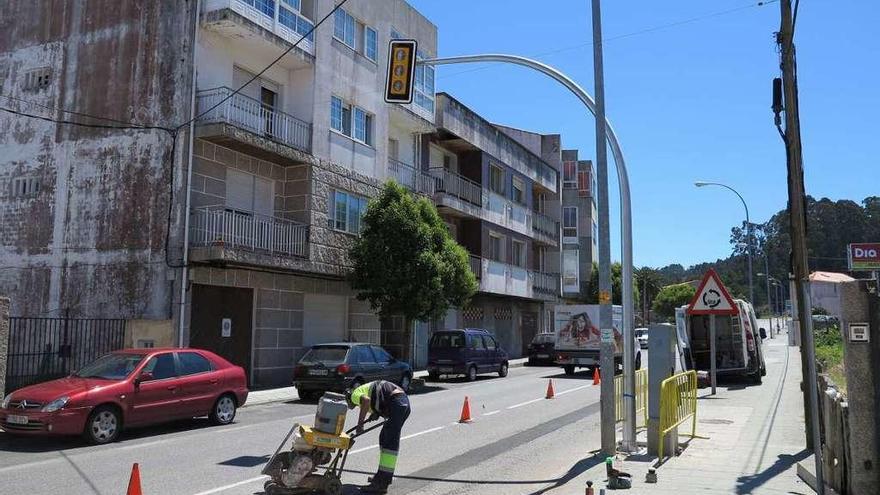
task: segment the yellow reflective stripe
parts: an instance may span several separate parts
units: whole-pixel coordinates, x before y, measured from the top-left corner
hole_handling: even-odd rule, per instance
[[[379,465],[379,469],[381,470],[393,472],[396,466],[398,456],[396,452],[392,451],[384,450],[380,451]]]
[[[361,385],[352,391],[351,398],[352,403],[358,406],[360,405],[362,397],[369,394],[370,386],[372,382]]]

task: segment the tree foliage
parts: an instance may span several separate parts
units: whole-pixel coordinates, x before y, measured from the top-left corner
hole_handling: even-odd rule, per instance
[[[617,305],[622,305],[622,265],[618,261],[611,264],[612,294],[612,304]],[[594,262],[592,265],[586,300],[586,304],[599,304],[599,281],[598,264]],[[634,275],[633,286],[633,300],[635,304],[639,300],[639,291],[636,277]],[[639,306],[634,304],[636,308]]]
[[[636,312],[642,314],[643,324],[650,321],[650,310],[652,302],[662,287],[662,277],[658,270],[645,266],[634,270],[634,277],[638,285],[639,290],[639,294],[635,304]]]
[[[387,182],[379,196],[371,200],[363,217],[361,232],[350,253],[353,266],[351,282],[359,300],[368,300],[373,310],[383,317],[402,315],[409,320],[425,321],[443,317],[449,308],[464,306],[478,288],[475,276],[470,269],[467,251],[455,242],[433,204],[424,197],[415,197],[395,182]]]
[[[668,319],[674,317],[675,309],[683,305],[688,304],[695,294],[695,288],[689,284],[677,284],[664,287],[659,291],[653,302],[653,309],[660,317]]]

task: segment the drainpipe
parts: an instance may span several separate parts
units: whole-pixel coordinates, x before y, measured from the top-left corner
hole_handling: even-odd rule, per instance
[[[188,257],[191,200],[191,184],[193,164],[193,154],[196,108],[196,89],[197,75],[196,58],[200,20],[201,0],[195,0],[196,15],[192,48],[192,70],[190,120],[188,134],[188,157],[185,187],[185,207],[183,215],[184,219],[183,246],[183,260],[181,270],[178,320],[179,318],[178,337],[178,347],[184,347],[185,319],[186,297],[188,278],[188,271],[189,255]]]

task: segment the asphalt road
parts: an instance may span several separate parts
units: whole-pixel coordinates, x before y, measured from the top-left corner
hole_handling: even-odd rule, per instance
[[[403,431],[400,460],[393,493],[460,493],[474,488],[485,493],[530,493],[553,487],[559,480],[523,479],[515,472],[507,472],[505,467],[532,461],[540,463],[541,452],[569,439],[572,429],[598,430],[599,391],[585,371],[568,378],[558,368],[530,367],[511,369],[508,377],[486,376],[471,384],[463,381],[428,383],[425,390],[411,396],[413,411]],[[144,494],[179,494],[192,495],[261,493],[264,478],[258,473],[294,422],[310,422],[316,406],[298,401],[242,408],[234,424],[223,427],[210,427],[206,418],[126,432],[118,443],[102,446],[86,446],[77,439],[45,439],[12,437],[0,432],[0,477],[3,494],[124,494],[133,462],[139,462]],[[351,450],[345,475],[346,493],[358,493],[356,485],[365,484],[367,475],[376,470],[378,455],[378,430],[362,436]],[[469,397],[474,422],[467,424],[457,423],[465,395]],[[552,376],[556,391],[555,400],[543,399],[548,381]],[[349,426],[356,420],[350,413]]]

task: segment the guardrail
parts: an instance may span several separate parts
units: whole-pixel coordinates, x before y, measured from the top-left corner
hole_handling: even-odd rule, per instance
[[[469,258],[470,266],[471,270],[474,274],[478,281],[480,280],[482,275],[482,259],[479,257],[470,254]]]
[[[645,368],[636,370],[635,379],[636,420],[636,428],[646,428],[648,419],[648,370]],[[624,422],[624,406],[623,395],[624,383],[622,374],[614,377],[615,405],[616,423]]]
[[[697,378],[696,371],[693,370],[677,374],[661,382],[660,389],[660,417],[659,454],[658,459],[662,461],[663,456],[664,437],[673,429],[688,420],[692,419],[691,434],[692,438],[696,436],[697,392]]]
[[[306,246],[308,233],[308,225],[300,224],[287,220],[250,213],[246,213],[222,209],[201,208],[193,210],[191,227],[192,245],[233,247],[303,257],[307,254]]]
[[[557,239],[559,234],[558,231],[558,222],[544,214],[533,212],[532,217],[532,230],[550,238]]]
[[[482,207],[482,186],[478,183],[456,173],[443,169],[433,169],[432,173],[437,180],[436,187],[436,192],[443,192],[450,195],[469,202],[477,206]]]
[[[426,195],[433,195],[436,189],[437,178],[417,169],[412,166],[394,159],[389,158],[388,163],[390,175],[399,183],[408,189],[414,192]]]
[[[560,275],[557,273],[546,273],[537,271],[533,271],[533,287],[535,291],[554,296],[558,296],[559,292],[559,285]]]
[[[310,124],[293,116],[264,105],[259,101],[241,94],[236,94],[230,98],[222,101],[234,91],[226,87],[220,87],[197,92],[197,106],[200,113],[204,112],[219,103],[221,104],[198,119],[203,122],[223,122],[263,136],[272,140],[306,152],[311,152],[311,141],[312,129]]]

